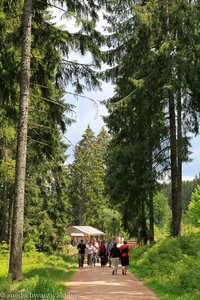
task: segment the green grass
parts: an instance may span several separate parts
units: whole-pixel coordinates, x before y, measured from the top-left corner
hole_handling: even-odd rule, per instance
[[[31,252],[28,254],[24,254],[23,259],[23,277],[13,283],[8,281],[8,255],[0,254],[0,293],[6,293],[1,295],[7,295],[7,298],[11,298],[11,294],[15,294],[15,298],[12,295],[12,299],[19,298],[22,299],[31,299],[31,294],[41,295],[47,294],[51,294],[46,296],[42,296],[42,299],[64,299],[64,294],[67,290],[67,282],[75,271],[77,264],[77,258],[74,256],[69,257],[69,256],[61,254],[55,255],[48,255],[43,253]]]
[[[130,271],[143,280],[147,286],[151,288],[157,295],[159,299],[168,300],[200,300],[200,247],[199,249],[200,241],[200,233],[196,233],[177,238],[170,238],[157,243],[153,246],[144,246],[137,249],[133,249],[131,253],[130,266]]]

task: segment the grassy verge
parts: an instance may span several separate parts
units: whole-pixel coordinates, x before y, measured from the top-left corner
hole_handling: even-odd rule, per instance
[[[75,256],[69,256],[61,254],[55,255],[48,255],[43,253],[31,252],[23,256],[23,277],[19,280],[12,283],[8,281],[7,277],[8,275],[8,255],[0,255],[0,298],[9,299],[34,299],[38,298],[47,299],[64,299],[64,295],[67,290],[67,282],[75,271],[77,264],[77,260]]]
[[[144,246],[137,249],[133,249],[131,253],[130,266],[130,271],[143,280],[148,287],[149,287],[158,295],[159,299],[168,300],[200,300],[200,247],[199,249],[200,241],[200,233],[188,235],[178,238],[170,238],[158,243],[153,246]]]

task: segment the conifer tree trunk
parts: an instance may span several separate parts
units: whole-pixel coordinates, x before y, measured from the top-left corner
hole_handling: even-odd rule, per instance
[[[152,176],[153,172],[153,161],[152,154],[153,152],[150,140],[151,140],[149,137],[149,143],[148,141],[149,147],[149,170],[151,173],[150,185],[149,196],[149,234],[149,238],[150,244],[153,244],[154,242],[154,204],[153,200],[154,196],[154,184]],[[152,127],[152,118],[150,117],[148,123],[148,128],[151,129]],[[151,116],[152,114],[151,108],[147,113]],[[151,132],[148,134],[151,135]]]
[[[7,197],[8,199],[7,194],[7,182],[5,178],[4,187],[3,185],[2,202],[2,206],[0,225],[0,242],[5,241],[6,241],[6,235],[7,231],[6,233],[7,225],[6,227],[7,223],[7,215],[6,215],[8,203],[7,204],[7,200],[8,202]]]
[[[150,243],[154,243],[154,210],[153,197],[153,193],[151,190],[149,193],[149,239]]]
[[[171,161],[171,184],[172,206],[172,235],[175,237],[181,234],[180,228],[181,224],[181,204],[180,206],[181,200],[181,192],[182,170],[180,166],[182,165],[182,160],[180,155],[179,146],[180,137],[181,136],[177,137],[176,118],[176,111],[174,93],[173,91],[169,91],[169,107],[170,129],[170,139]],[[170,33],[169,18],[169,6],[171,1],[167,0],[166,5],[166,13],[167,17],[166,21],[167,35],[167,40],[170,41],[171,37]],[[178,123],[178,131],[182,132],[181,131],[181,124]],[[178,116],[178,111],[177,114]]]
[[[13,194],[10,198],[9,202],[8,217],[8,223],[7,227],[8,225],[7,239],[7,243],[11,245],[11,235],[12,229],[11,231],[12,227],[13,211],[13,203],[14,199]]]
[[[145,245],[147,244],[148,240],[148,236],[147,227],[146,218],[145,205],[144,201],[142,201],[142,205],[141,218],[141,236]]]
[[[7,233],[7,217],[8,201],[8,191],[7,174],[7,168],[6,171],[4,174],[4,182],[2,186],[1,204],[0,211],[0,242],[5,241],[6,241]],[[1,160],[5,162],[7,162],[6,152],[5,150],[3,157],[1,157]],[[5,139],[4,142],[3,142],[6,148],[7,141]]]
[[[177,146],[176,131],[176,127],[175,106],[175,101],[174,97],[173,92],[170,92],[169,99],[169,107],[170,127],[170,135],[171,161],[171,183],[172,189],[171,187],[172,203],[172,234],[174,237],[180,235],[180,227],[179,208],[179,204],[178,187],[178,170],[177,165],[178,167],[177,156]]]
[[[23,19],[22,27],[23,27],[22,55],[21,81],[20,82],[20,102],[19,113],[18,130],[17,149],[16,164],[15,187],[15,196],[13,208],[12,233],[11,238],[11,245],[10,256],[9,271],[10,277],[13,281],[18,278],[22,275],[22,242],[23,236],[24,214],[24,199],[25,181],[26,163],[27,141],[28,108],[29,92],[30,70],[31,35],[32,9],[32,4],[33,0],[25,0],[24,6]]]
[[[177,220],[178,226],[177,231],[179,234],[180,236],[181,232],[181,228],[182,208],[182,110],[181,95],[181,91],[182,90],[178,89],[177,94],[177,157],[178,155],[177,164],[177,192],[178,196],[177,203]]]

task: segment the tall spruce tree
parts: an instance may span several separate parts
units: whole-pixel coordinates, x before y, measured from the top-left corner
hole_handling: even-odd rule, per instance
[[[32,58],[31,69],[31,78],[30,99],[32,114],[36,111],[42,114],[37,114],[37,118],[32,121],[30,114],[29,133],[28,131],[29,142],[33,145],[29,148],[30,154],[34,153],[38,164],[41,158],[40,153],[42,148],[42,159],[44,163],[48,159],[53,159],[55,155],[55,146],[58,147],[61,142],[59,138],[53,132],[60,131],[64,131],[70,120],[64,117],[64,112],[70,110],[70,106],[64,104],[62,98],[64,94],[66,84],[72,83],[76,88],[77,92],[81,92],[85,87],[90,88],[95,86],[99,86],[99,82],[90,66],[68,60],[68,55],[70,50],[74,50],[84,55],[87,51],[92,53],[94,65],[99,66],[99,49],[101,42],[101,36],[95,29],[95,22],[98,18],[98,11],[100,7],[101,1],[96,2],[90,1],[86,3],[83,1],[71,2],[73,1],[58,1],[61,5],[65,4],[66,18],[74,17],[79,25],[80,29],[77,33],[72,34],[68,31],[64,31],[52,24],[49,11],[49,7],[53,6],[54,2],[50,3],[33,0],[34,16],[32,30],[32,47],[31,54]],[[9,42],[13,43],[13,48],[8,48],[4,47],[0,53],[13,54],[13,60],[3,60],[3,69],[8,61],[16,63],[14,71],[16,75],[13,79],[14,83],[12,86],[16,88],[14,90],[18,96],[19,73],[20,57],[19,53],[21,37],[21,25],[20,21],[21,13],[21,9],[24,5],[24,1],[12,1],[10,2],[4,1],[0,3],[4,14],[10,13],[11,19],[15,19],[11,12],[13,7],[18,8],[14,11],[16,19],[16,26],[12,28],[16,33],[12,32],[9,36],[15,37]],[[7,88],[9,85],[7,80],[1,81],[2,91],[7,92],[7,97],[13,101],[19,97],[12,98],[12,89]],[[12,275],[13,279],[20,276],[20,271]],[[15,261],[19,263],[16,269],[20,270],[21,259]],[[20,213],[20,219],[23,220],[23,207]],[[22,240],[18,243],[20,249],[22,245]],[[46,113],[46,118],[41,115]],[[19,214],[15,210],[14,215]],[[21,232],[19,237],[23,238]],[[82,77],[86,80],[81,81]],[[19,130],[19,134],[23,133]],[[25,140],[27,135],[24,135]],[[4,98],[5,92],[2,96]]]
[[[166,61],[165,74],[162,75],[165,82],[163,89],[165,91],[169,109],[170,129],[171,174],[172,190],[172,235],[177,236],[181,234],[182,199],[181,190],[182,192],[182,162],[187,159],[187,149],[188,144],[187,132],[191,129],[186,125],[192,126],[194,115],[194,120],[198,117],[194,110],[191,115],[191,122],[188,123],[184,117],[187,112],[188,104],[191,109],[192,99],[190,96],[191,92],[190,84],[188,80],[187,67],[196,56],[192,50],[192,46],[195,42],[196,36],[191,25],[192,20],[195,16],[193,12],[195,4],[187,1],[180,1],[174,2],[170,1],[164,2],[160,1],[158,8],[158,14],[155,10],[155,17],[157,14],[158,25],[161,29],[160,33],[155,33],[160,40],[156,45],[158,55]],[[196,70],[193,70],[193,77],[196,74]]]
[[[22,240],[23,236],[24,216],[24,204],[25,182],[26,164],[26,160],[28,117],[29,86],[30,80],[30,69],[31,47],[31,35],[32,13],[32,0],[26,0],[24,4],[23,19],[22,25],[23,31],[22,58],[21,74],[20,85],[20,101],[19,114],[18,133],[17,146],[16,165],[15,188],[15,196],[13,210],[12,232],[11,239],[10,259],[9,266],[9,273],[12,280],[19,278],[22,274]]]
[[[29,163],[30,166],[34,167],[34,171],[29,167],[27,170],[26,193],[25,214],[24,243],[25,250],[31,243],[35,248],[40,251],[45,251],[50,253],[55,250],[61,249],[65,240],[66,228],[70,223],[71,217],[70,219],[71,212],[68,197],[68,170],[65,164],[66,157],[65,153],[67,148],[64,144],[57,148],[56,154],[52,160],[48,159],[44,164],[36,165]]]
[[[173,225],[172,233],[175,237],[180,234],[181,211],[181,165],[183,160],[187,159],[187,149],[188,143],[186,122],[182,119],[187,105],[191,106],[188,77],[187,66],[190,60],[194,61],[194,53],[191,48],[196,39],[196,34],[191,26],[191,18],[194,17],[193,10],[196,4],[186,1],[141,1],[126,1],[114,5],[116,14],[107,17],[112,26],[112,32],[108,40],[109,44],[114,48],[107,52],[107,62],[115,66],[106,72],[106,76],[114,80],[117,85],[117,96],[111,100],[111,116],[108,125],[112,133],[117,135],[117,140],[125,132],[125,128],[135,124],[128,118],[130,112],[139,118],[132,118],[137,126],[142,128],[136,127],[135,136],[130,142],[130,147],[138,146],[143,139],[150,150],[133,153],[140,153],[146,163],[151,161],[160,167],[163,163],[162,156],[165,160],[170,145],[172,189],[173,205]],[[124,119],[123,128],[112,124]],[[151,163],[148,170],[143,169],[141,176],[148,173],[152,168]],[[150,134],[146,135],[154,127],[154,123],[158,129]],[[169,113],[169,124],[165,117],[167,112]],[[126,142],[129,138],[126,134],[122,141]],[[144,118],[145,113],[141,114],[142,109],[146,113],[146,123]],[[140,140],[135,139],[139,132]],[[169,145],[165,142],[169,136]],[[158,159],[154,162],[153,154]],[[185,41],[188,36],[189,45]],[[167,125],[171,130],[166,131]],[[193,70],[194,76],[198,72]],[[153,155],[146,156],[147,152]],[[155,183],[150,190],[154,189]],[[168,162],[165,167],[167,170]],[[154,179],[156,177],[151,173]],[[154,139],[150,138],[154,135]]]
[[[5,0],[0,3],[1,18],[0,21],[0,42],[1,46],[0,53],[0,127],[0,174],[1,189],[0,210],[1,212],[0,241],[5,240],[8,244],[10,240],[12,210],[12,206],[14,190],[14,174],[16,141],[17,121],[17,109],[16,104],[19,99],[19,88],[16,83],[17,73],[19,69],[19,61],[17,61],[18,51],[13,51],[17,43],[16,39],[16,28],[18,24],[17,15],[16,11],[19,5],[11,12]]]
[[[105,146],[107,142],[108,136],[105,130],[101,131],[97,138],[89,126],[85,131],[80,142],[75,146],[74,161],[70,167],[70,193],[69,197],[72,208],[72,222],[76,225],[90,225],[95,226],[102,229],[103,217],[103,210],[106,204],[106,200],[104,194],[104,172],[103,155],[105,151]]]
[[[124,29],[119,24],[119,29],[123,32],[132,30],[132,34],[125,43],[115,50],[119,54],[115,56],[119,67],[108,71],[107,75],[114,77],[115,73],[117,88],[117,94],[108,104],[110,115],[106,120],[114,141],[111,147],[116,147],[117,157],[108,160],[108,164],[113,163],[113,170],[107,176],[109,185],[110,176],[115,178],[117,175],[118,181],[114,179],[112,189],[115,193],[112,198],[123,196],[124,202],[124,221],[129,230],[132,235],[137,235],[146,242],[149,237],[153,240],[153,194],[156,184],[155,179],[159,169],[155,167],[160,159],[165,168],[167,163],[163,161],[164,153],[163,145],[160,145],[160,140],[166,138],[166,127],[164,123],[165,114],[162,111],[163,104],[158,102],[160,90],[156,91],[159,87],[156,81],[157,74],[154,70],[154,55],[151,51],[151,46],[145,19],[143,19],[143,7],[135,7],[134,22],[130,14],[130,23],[125,22]],[[147,212],[149,210],[150,228],[147,228]],[[118,189],[115,188],[121,179],[123,183],[122,187]],[[133,23],[135,27],[136,32],[134,35],[134,29],[128,27]],[[122,166],[121,169],[114,167],[115,164]],[[108,53],[108,60],[113,50]],[[123,58],[123,52],[127,53]],[[124,157],[123,161],[120,156]],[[126,185],[123,181],[127,181]]]

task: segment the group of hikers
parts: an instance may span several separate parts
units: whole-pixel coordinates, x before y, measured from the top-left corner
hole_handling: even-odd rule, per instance
[[[108,262],[109,267],[112,267],[112,275],[117,274],[118,269],[118,265],[121,259],[122,270],[122,274],[126,276],[127,268],[128,264],[129,266],[129,258],[130,246],[128,245],[126,240],[124,240],[122,245],[119,247],[117,246],[117,242],[115,242],[110,238],[107,244],[104,240],[99,243],[97,241],[94,237],[93,239],[89,241],[87,245],[81,240],[79,244],[77,246],[78,252],[78,256],[79,268],[83,268],[85,256],[87,256],[87,265],[91,267],[95,266],[96,262],[100,262],[101,263],[101,267],[105,267]]]

